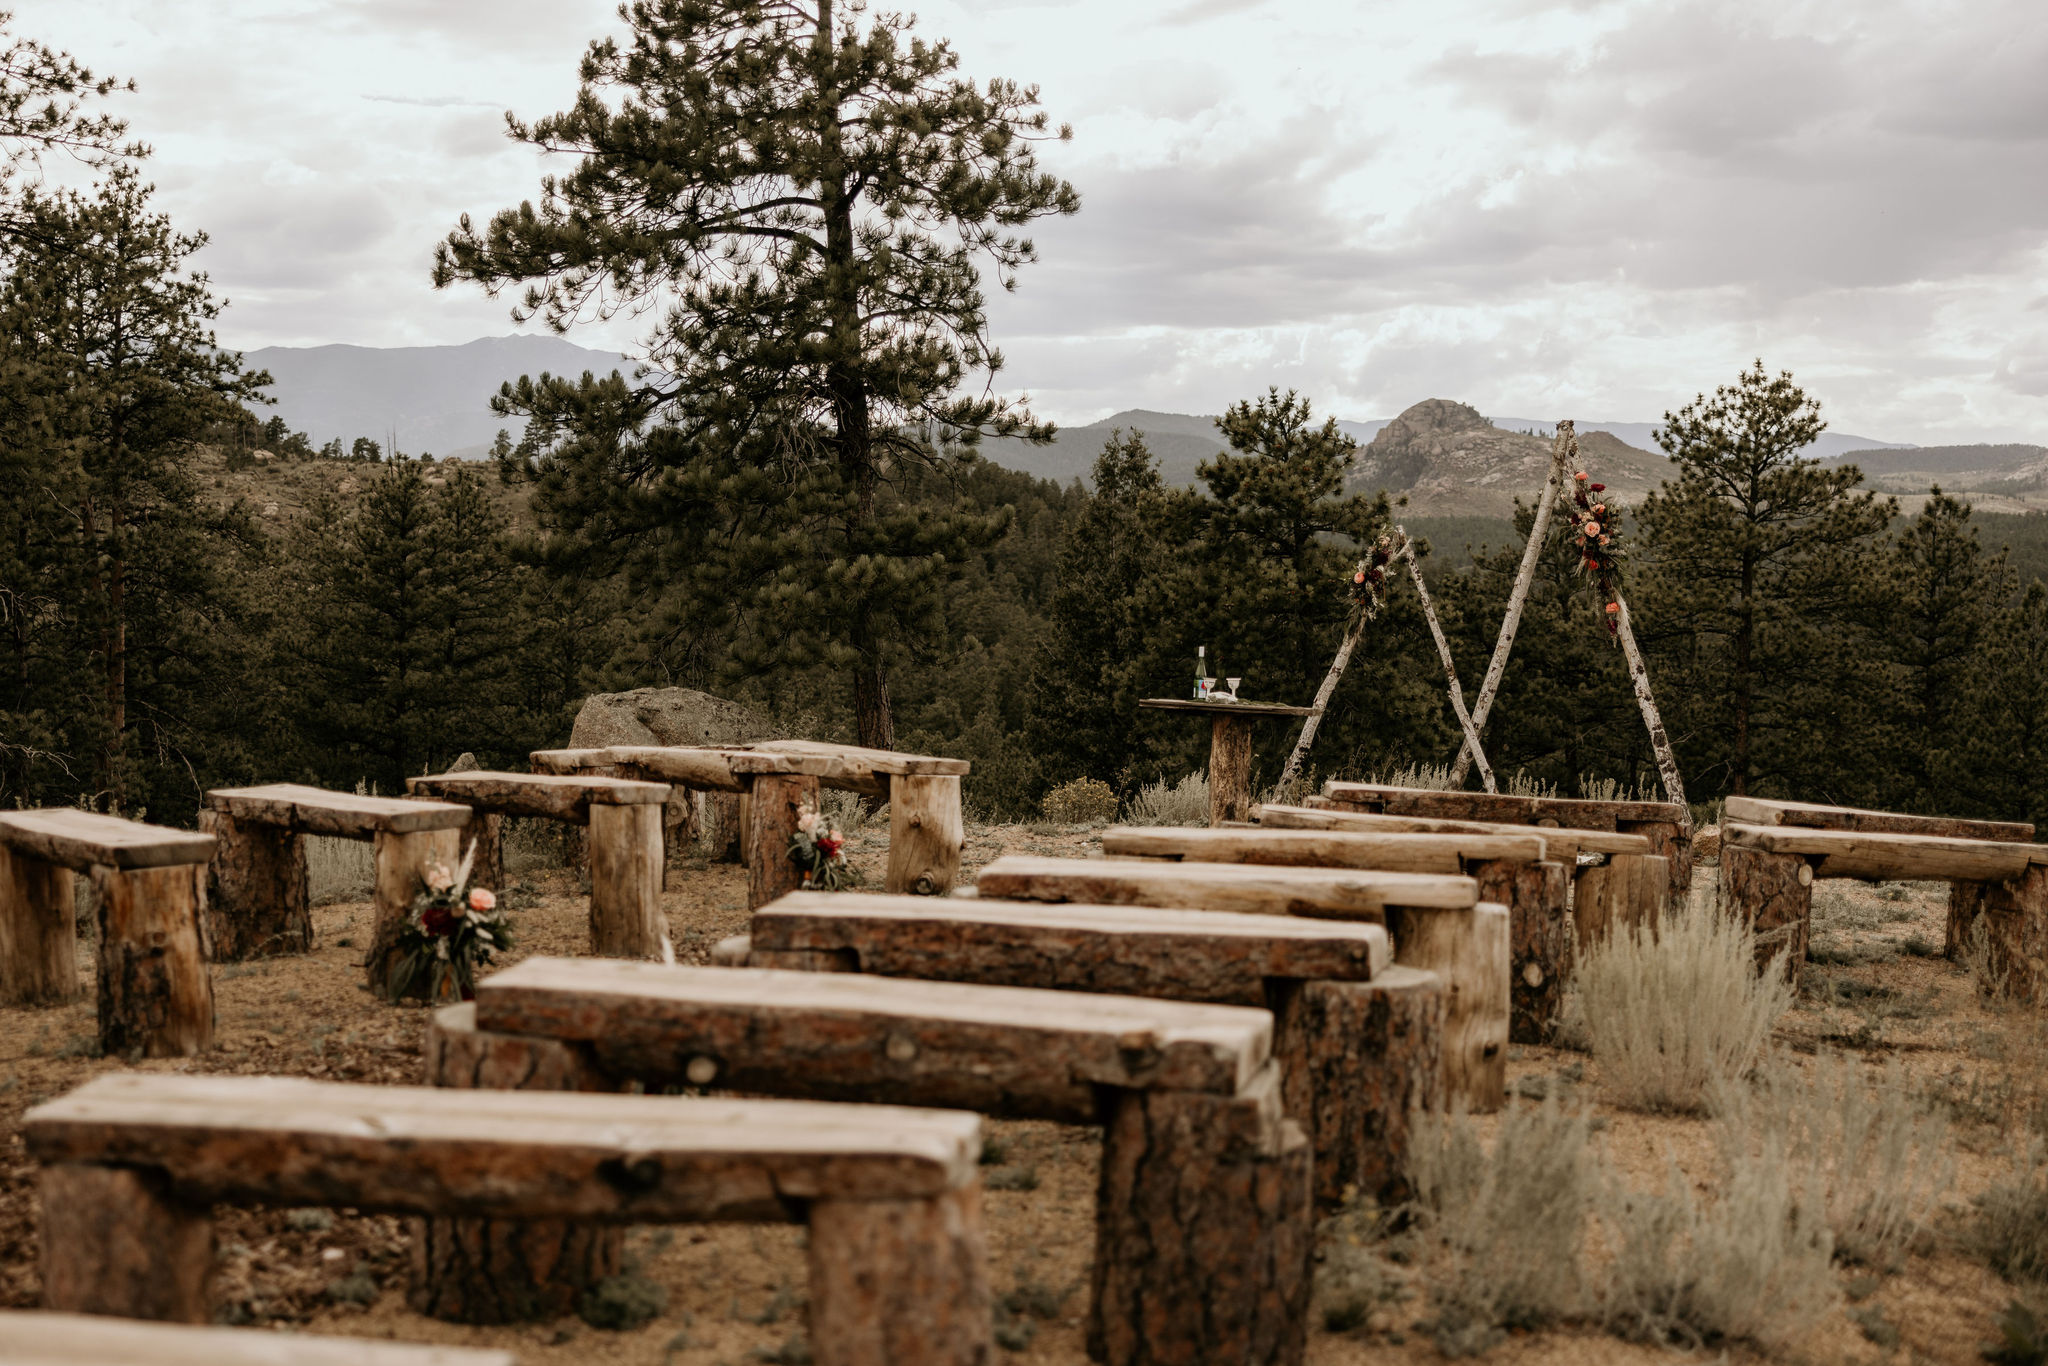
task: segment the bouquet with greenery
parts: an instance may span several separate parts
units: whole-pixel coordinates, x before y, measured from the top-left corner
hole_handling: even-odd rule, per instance
[[[473,999],[478,968],[488,965],[497,953],[513,947],[508,919],[496,909],[496,898],[491,889],[467,887],[475,851],[473,843],[458,869],[452,873],[438,861],[429,861],[422,875],[426,890],[417,897],[398,933],[387,989],[390,1000],[421,999],[438,1002]]]
[[[1350,586],[1350,596],[1353,602],[1363,607],[1368,621],[1373,619],[1384,605],[1389,571],[1398,549],[1392,536],[1384,534],[1377,538],[1368,554],[1356,563]]]
[[[844,853],[845,836],[814,807],[806,803],[799,811],[796,829],[789,842],[788,856],[803,871],[805,888],[834,892],[855,879]]]
[[[1580,569],[1595,584],[1604,607],[1604,619],[1611,636],[1618,636],[1619,596],[1617,587],[1624,553],[1618,523],[1621,507],[1604,500],[1605,484],[1588,482],[1588,475],[1582,471],[1574,474],[1570,499],[1566,504]]]

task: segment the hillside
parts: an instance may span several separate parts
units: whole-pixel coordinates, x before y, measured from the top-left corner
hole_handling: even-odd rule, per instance
[[[1544,437],[1497,426],[1471,407],[1451,400],[1429,399],[1412,406],[1383,427],[1366,448],[1351,481],[1361,491],[1381,489],[1408,500],[1407,511],[1415,517],[1511,518],[1515,500],[1531,501],[1548,476],[1551,442]],[[1601,430],[1580,432],[1581,459],[1593,477],[1609,485],[1624,502],[1635,502],[1667,476],[1668,462],[1662,455],[1640,450]]]

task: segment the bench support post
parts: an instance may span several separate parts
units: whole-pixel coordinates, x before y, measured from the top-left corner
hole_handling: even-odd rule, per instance
[[[1227,823],[1248,821],[1251,803],[1252,723],[1248,717],[1218,715],[1213,720],[1209,773],[1210,795],[1210,826],[1219,828]]]
[[[367,980],[373,995],[385,995],[398,931],[410,912],[412,903],[423,888],[422,875],[429,860],[440,862],[452,871],[459,862],[458,833],[455,829],[402,834],[381,830],[374,835],[375,882],[374,886],[375,926],[371,945],[365,957]]]
[[[2034,1006],[2048,1001],[2048,866],[2033,864],[2020,877],[1999,883],[1954,884],[1958,892],[1966,889],[1973,894],[1974,920],[1983,924],[1989,959],[1989,974],[1980,986],[1987,990],[2000,988],[2009,999]],[[1957,897],[1952,891],[1952,906]]]
[[[801,887],[802,873],[787,857],[788,843],[795,832],[800,806],[819,806],[819,780],[813,775],[757,775],[751,780],[749,793],[743,805],[743,818],[746,822],[745,848],[747,857],[748,907],[750,911]]]
[[[1666,857],[1656,855],[1610,854],[1605,864],[1586,867],[1576,874],[1573,896],[1573,914],[1577,951],[1581,955],[1613,935],[1627,931],[1654,934],[1666,912],[1672,886]]]
[[[1572,966],[1567,905],[1569,878],[1563,863],[1547,861],[1533,863],[1502,860],[1476,860],[1467,870],[1477,880],[1479,900],[1508,906],[1510,917],[1511,961],[1511,1003],[1510,1038],[1516,1043],[1547,1043],[1563,1006]]]
[[[501,892],[505,885],[502,836],[503,816],[472,807],[470,818],[458,835],[458,858],[466,851],[474,850],[471,866],[470,884]]]
[[[203,808],[198,815],[199,830],[215,835],[217,843],[208,872],[208,924],[214,962],[236,962],[252,958],[306,953],[313,945],[305,835],[287,827],[236,819],[220,811]]]
[[[1493,1113],[1505,1104],[1506,1055],[1510,1026],[1510,917],[1506,907],[1483,901],[1468,911],[1388,907],[1387,924],[1400,965],[1427,970],[1443,979],[1448,992],[1443,1038],[1443,1064],[1447,1098],[1452,1101],[1462,1099],[1472,1113]]]
[[[662,804],[615,805],[592,803],[589,809],[590,876],[591,880],[590,921],[591,951],[595,956],[660,959],[663,922],[660,901],[663,868]]]
[[[1740,917],[1756,934],[1757,967],[1762,971],[1776,955],[1784,954],[1784,970],[1793,983],[1798,981],[1806,956],[1809,933],[1813,868],[1802,855],[1773,853],[1724,842],[1720,854],[1720,885],[1724,910]]]
[[[926,1200],[814,1200],[808,1213],[809,1336],[817,1366],[981,1366],[994,1358],[979,1183]]]
[[[210,1322],[209,1292],[214,1255],[211,1209],[187,1204],[171,1195],[160,1177],[135,1169],[62,1162],[44,1167],[40,1175],[43,1308],[55,1311],[196,1324]]]
[[[1651,839],[1651,855],[1667,859],[1666,869],[1671,896],[1682,901],[1691,886],[1694,863],[1693,845],[1691,834],[1672,821],[1640,821],[1616,820],[1615,827],[1617,833],[1639,834]]]
[[[951,890],[958,875],[964,836],[959,776],[895,776],[890,777],[890,835],[884,892],[897,894],[942,895]]]
[[[74,916],[74,873],[68,868],[37,859],[0,844],[0,1006],[58,1006],[80,999],[83,993],[77,970]]]
[[[206,866],[198,863],[122,871],[96,864],[91,871],[98,926],[97,961],[98,1040],[108,1056],[178,1057],[195,1055],[212,1045],[215,1023],[214,999],[204,935]]]

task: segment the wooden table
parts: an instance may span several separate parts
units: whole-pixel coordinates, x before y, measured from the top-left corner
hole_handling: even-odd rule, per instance
[[[1248,820],[1252,803],[1250,787],[1251,757],[1251,726],[1254,720],[1311,716],[1316,709],[1271,703],[1154,698],[1140,700],[1140,708],[1203,713],[1213,718],[1209,774],[1211,827]]]

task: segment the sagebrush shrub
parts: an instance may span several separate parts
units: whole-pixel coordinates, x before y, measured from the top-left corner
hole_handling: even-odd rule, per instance
[[[1042,812],[1046,819],[1057,824],[1105,824],[1116,819],[1118,803],[1115,793],[1107,784],[1096,779],[1083,777],[1073,780],[1050,790],[1042,800]]]
[[[1162,780],[1143,786],[1128,805],[1125,819],[1132,824],[1156,826],[1206,826],[1209,820],[1210,786],[1206,774],[1194,771],[1170,787]]]
[[[1977,1251],[1991,1267],[2010,1282],[2048,1283],[2048,1153],[2039,1142],[2030,1142],[2022,1149],[2012,1175],[1993,1184],[1978,1200],[1979,1211],[1973,1239]]]

